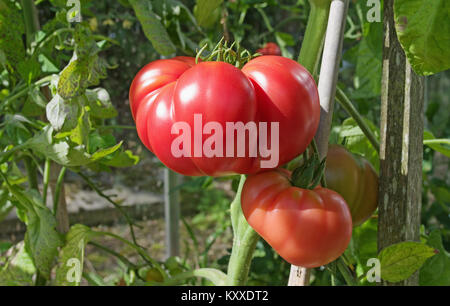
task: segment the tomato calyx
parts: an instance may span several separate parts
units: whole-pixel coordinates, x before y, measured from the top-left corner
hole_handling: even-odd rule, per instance
[[[196,63],[199,63],[201,61],[205,62],[210,61],[216,61],[225,62],[234,66],[240,69],[247,63],[254,58],[261,55],[257,53],[253,54],[249,51],[241,47],[238,42],[234,42],[228,47],[228,41],[225,40],[223,36],[219,42],[209,54],[205,56],[202,55],[208,47],[208,44],[205,44],[198,52],[196,56]]]
[[[317,153],[313,153],[309,158],[307,153],[304,155],[305,157],[303,164],[295,169],[292,173],[291,180],[291,185],[304,189],[315,189],[320,183],[323,177],[326,161],[325,157],[321,162]]]

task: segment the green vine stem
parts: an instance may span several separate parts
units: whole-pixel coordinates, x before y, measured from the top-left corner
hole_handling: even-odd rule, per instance
[[[43,178],[43,202],[45,206],[47,202],[47,196],[49,183],[50,175],[50,166],[51,164],[50,159],[47,158],[45,161],[44,171]]]
[[[339,270],[344,278],[346,282],[349,286],[356,286],[357,284],[356,280],[354,278],[350,272],[347,265],[346,264],[341,256],[336,260],[336,264]]]
[[[37,11],[33,0],[22,0],[21,3],[23,13],[26,32],[26,33],[27,44],[29,48],[33,40],[33,37],[34,33],[38,31],[40,27],[39,22]]]
[[[89,241],[91,242],[87,243],[115,257],[120,260],[120,261],[126,265],[131,269],[136,271],[138,270],[138,266],[137,266],[126,258],[126,257],[103,245],[93,241]]]
[[[319,61],[321,56],[327,25],[331,0],[311,0],[309,1],[311,8],[306,29],[298,61],[300,63],[314,76],[316,75]]]
[[[221,271],[216,269],[210,268],[199,268],[199,269],[188,271],[175,275],[169,279],[162,283],[160,282],[148,282],[148,284],[156,286],[173,286],[178,285],[184,280],[189,279],[195,277],[199,277],[210,280],[215,286],[221,286],[225,285],[227,276]]]
[[[66,167],[62,167],[56,182],[56,185],[54,193],[53,204],[53,212],[55,216],[57,213],[58,208],[59,204],[61,190],[64,182],[64,179],[65,173],[67,169]]]
[[[38,189],[37,172],[37,168],[34,163],[31,157],[27,156],[24,157],[25,166],[28,178],[29,188],[31,189],[40,190]]]
[[[26,37],[27,47],[30,48],[32,43],[34,34],[38,31],[40,26],[39,23],[38,14],[33,0],[22,0],[21,3],[23,14],[23,20],[25,25],[26,33]],[[32,159],[29,157],[25,157],[25,163],[28,177],[31,188],[38,190],[37,177],[37,170],[33,163]],[[46,284],[46,280],[38,271],[37,273],[35,283],[38,286],[42,286]],[[5,100],[1,109],[2,109],[10,103],[10,101]]]
[[[146,263],[154,267],[160,272],[163,277],[164,281],[168,280],[168,276],[166,272],[159,263],[150,257],[143,249],[143,248],[137,245],[133,242],[131,242],[115,234],[107,232],[95,232],[95,234],[107,236],[115,239],[122,242],[127,245],[134,249]]]
[[[106,200],[116,208],[124,217],[129,226],[130,230],[130,233],[133,241],[137,246],[141,247],[138,243],[136,237],[134,229],[134,226],[137,226],[124,210],[123,207],[114,201],[108,196],[101,191],[89,177],[80,172],[76,172],[89,186],[92,189],[100,196]]]
[[[377,152],[379,152],[380,144],[376,137],[365,121],[363,117],[354,106],[350,100],[342,90],[338,86],[337,88],[336,95],[336,99],[340,105],[344,108],[356,122]]]
[[[250,226],[247,222],[243,214],[240,201],[242,189],[246,179],[245,175],[241,175],[238,190],[235,198],[231,204],[231,216],[234,238],[232,251],[229,263],[226,285],[233,286],[241,286],[246,284],[247,279],[253,255],[259,236]]]
[[[29,89],[28,85],[24,84],[24,85],[20,86],[19,90],[15,93],[12,95],[5,98],[1,106],[0,107],[0,113],[14,101],[22,97],[28,93]],[[34,81],[34,86],[41,87],[39,86],[44,86],[49,84],[53,76],[49,75],[35,82]]]

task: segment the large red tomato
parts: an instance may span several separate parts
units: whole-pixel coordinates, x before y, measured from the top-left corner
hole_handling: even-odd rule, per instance
[[[196,65],[193,58],[181,57],[155,61],[145,66],[134,79],[130,89],[130,105],[140,139],[166,166],[184,175],[199,176],[203,175],[218,176],[239,173],[245,174],[258,172],[261,168],[261,162],[271,158],[259,149],[262,137],[259,128],[262,122],[267,123],[267,142],[270,149],[278,147],[276,163],[271,168],[284,164],[303,152],[311,141],[318,126],[320,109],[317,89],[314,81],[306,69],[293,60],[277,56],[261,56],[247,63],[242,70],[223,62],[203,62]],[[256,127],[256,136],[252,137],[244,130],[245,152],[239,152],[238,148],[243,142],[238,135],[234,135],[234,141],[227,141],[227,123],[246,125],[253,122]],[[187,135],[184,128],[186,124],[190,131],[190,142],[180,142],[180,135]],[[271,123],[279,123],[279,135],[272,133]],[[203,126],[195,125],[200,117]],[[208,154],[203,148],[210,148]]]
[[[313,190],[303,189],[291,185],[289,172],[280,169],[268,171],[249,176],[244,185],[241,196],[241,204],[244,215],[251,227],[263,237],[285,260],[294,265],[310,268],[317,267],[330,263],[341,255],[347,247],[350,241],[352,233],[352,221],[349,209],[343,198],[337,193],[329,189],[318,187]]]

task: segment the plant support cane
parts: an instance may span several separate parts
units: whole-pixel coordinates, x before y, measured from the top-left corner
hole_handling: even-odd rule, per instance
[[[321,107],[321,114],[319,128],[315,138],[317,145],[320,159],[326,158],[328,145],[328,140],[330,132],[333,110],[333,104],[335,95],[343,41],[348,5],[350,0],[333,0],[331,4],[326,34],[318,87]],[[309,269],[295,266],[291,266],[291,269],[288,286],[301,286],[308,285],[310,273]],[[302,54],[305,47],[302,47]]]

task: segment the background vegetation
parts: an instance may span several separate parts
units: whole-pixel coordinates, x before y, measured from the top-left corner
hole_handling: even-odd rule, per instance
[[[137,71],[146,63],[165,56],[180,55],[194,55],[206,42],[211,48],[223,37],[230,41],[236,41],[253,53],[270,40],[279,44],[285,57],[297,58],[308,18],[309,3],[303,0],[247,0],[209,1],[208,5],[194,0],[130,1],[81,1],[82,23],[68,23],[66,16],[71,7],[64,0],[35,1],[40,30],[30,31],[31,24],[24,17],[26,1],[0,0],[0,164],[2,187],[0,191],[0,222],[15,206],[19,218],[28,225],[24,243],[4,237],[0,244],[0,284],[58,283],[65,267],[54,266],[54,257],[62,258],[84,251],[84,247],[68,246],[52,227],[61,221],[56,213],[59,199],[54,193],[62,183],[57,177],[65,177],[67,182],[78,182],[82,189],[91,189],[93,183],[100,190],[117,183],[156,193],[162,193],[162,165],[140,142],[134,129],[128,101],[129,86]],[[138,238],[133,236],[124,217],[120,224],[106,230],[119,236],[125,235],[135,246],[102,232],[104,228],[91,229],[84,227],[72,228],[71,233],[92,242],[87,248],[86,257],[96,267],[84,275],[83,284],[141,284],[149,280],[159,280],[162,266],[172,276],[200,267],[216,267],[225,272],[232,242],[228,211],[230,202],[237,187],[237,179],[185,178],[180,188],[183,212],[190,212],[183,220],[183,255],[163,261],[161,239],[147,239],[162,232],[161,223],[139,221],[135,228]],[[365,118],[377,137],[379,133],[383,27],[382,22],[369,23],[366,17],[369,7],[362,1],[352,1],[349,8],[339,86]],[[422,211],[423,239],[442,251],[438,261],[448,269],[450,259],[444,249],[450,250],[450,179],[448,146],[430,147],[424,145]],[[449,108],[450,72],[446,71],[426,78],[426,138],[450,138]],[[363,155],[378,169],[379,163],[376,151],[347,112],[336,104],[330,143],[342,143],[354,153]],[[286,285],[290,267],[262,239],[257,245],[251,269],[249,285]],[[364,277],[366,259],[376,256],[376,215],[356,230],[346,256],[362,284],[369,284]],[[315,271],[312,284],[321,285],[330,284],[330,271],[324,268]],[[448,277],[438,279],[428,276],[430,270],[424,270],[421,284],[450,284]],[[137,8],[151,9],[153,19],[139,14]],[[39,259],[30,254],[44,247]],[[186,281],[191,284],[206,283],[192,278]],[[46,225],[36,226],[35,220],[46,220]],[[112,204],[120,208],[120,203],[110,197]],[[436,270],[436,263],[429,261],[424,267],[433,265]],[[155,245],[148,245],[140,240],[147,240]],[[160,31],[148,32],[152,26]]]

